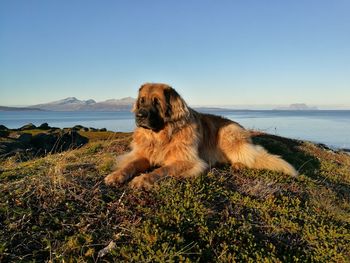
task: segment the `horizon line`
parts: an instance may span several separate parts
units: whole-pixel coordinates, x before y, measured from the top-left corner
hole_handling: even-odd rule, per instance
[[[187,104],[193,108],[213,108],[233,110],[290,110],[288,109],[277,109],[280,108],[287,108],[295,104],[304,104],[309,108],[304,110],[314,110],[311,108],[315,107],[314,111],[315,110],[350,110],[350,105],[338,104],[318,104],[298,103],[292,103],[288,104]],[[30,108],[42,104],[47,104],[45,103],[42,103],[34,105],[0,105],[0,107],[19,108]],[[294,110],[300,110],[299,108]]]

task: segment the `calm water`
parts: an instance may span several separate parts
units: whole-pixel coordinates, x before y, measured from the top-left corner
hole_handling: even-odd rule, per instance
[[[280,111],[256,110],[252,111],[244,110],[227,110],[219,111],[203,110],[206,112],[224,116],[238,122],[246,128],[259,130],[269,133],[297,139],[308,140],[326,144],[332,147],[341,148],[350,148],[350,111]],[[131,131],[135,128],[133,114],[127,111],[113,112],[48,112],[0,112],[0,123],[10,128],[18,128],[28,123],[32,123],[36,125],[46,122],[51,126],[62,127],[71,127],[78,124],[88,127],[103,128],[114,131]]]

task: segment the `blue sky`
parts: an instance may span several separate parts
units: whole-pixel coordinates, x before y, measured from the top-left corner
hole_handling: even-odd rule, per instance
[[[105,0],[101,1],[81,0],[69,1],[21,0],[0,0],[0,105],[28,105],[61,99],[70,96],[86,99],[92,98],[98,101],[129,96],[136,97],[137,88],[144,82],[163,82],[171,84],[191,105],[246,105],[285,104],[305,102],[311,105],[344,105],[350,107],[350,0],[297,0],[293,1],[247,0],[180,0],[176,1],[160,0]]]

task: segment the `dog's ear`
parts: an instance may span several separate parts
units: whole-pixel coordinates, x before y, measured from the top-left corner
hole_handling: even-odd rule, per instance
[[[166,102],[166,108],[165,115],[166,121],[176,121],[184,119],[189,117],[190,113],[188,107],[186,103],[181,97],[173,88],[169,87],[168,88],[164,90],[164,94]]]

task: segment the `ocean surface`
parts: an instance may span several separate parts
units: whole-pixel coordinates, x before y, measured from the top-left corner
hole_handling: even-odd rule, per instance
[[[221,110],[201,109],[198,111],[224,116],[237,122],[249,129],[254,129],[276,135],[297,139],[306,140],[318,143],[322,143],[334,148],[350,148],[350,110],[336,110],[330,111],[326,110],[304,111],[253,110]],[[18,128],[28,123],[39,125],[46,122],[51,126],[61,128],[74,126],[79,124],[87,127],[102,128],[106,128],[109,130],[127,132],[132,131],[135,127],[134,118],[132,113],[127,111],[109,112],[64,112],[42,111],[25,111],[21,112],[9,111],[0,111],[0,124],[7,126],[9,128]]]

